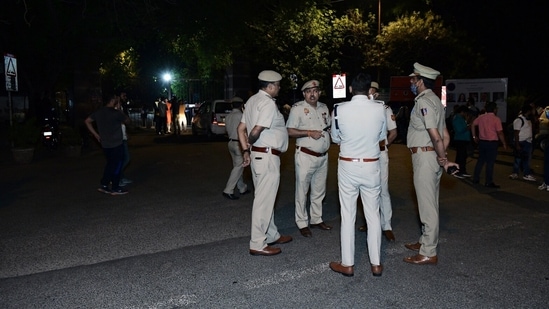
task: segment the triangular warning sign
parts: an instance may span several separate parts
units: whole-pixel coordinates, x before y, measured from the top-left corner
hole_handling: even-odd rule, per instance
[[[6,67],[6,75],[11,76],[16,76],[16,70],[15,66],[13,62],[13,58],[8,58],[8,61]]]
[[[341,81],[341,77],[338,77],[336,82],[334,86],[334,89],[344,89],[345,87],[345,86],[342,80]]]

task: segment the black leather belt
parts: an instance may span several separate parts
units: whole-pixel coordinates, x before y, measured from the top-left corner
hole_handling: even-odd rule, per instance
[[[320,157],[325,156],[327,152],[321,153],[316,152],[304,147],[300,146],[296,146],[296,148],[302,152],[313,156]]]
[[[251,150],[253,151],[265,153],[270,153],[274,155],[280,156],[282,153],[281,151],[274,149],[270,147],[260,147],[252,146]]]
[[[237,139],[229,139],[229,141],[235,142],[239,142],[239,140]]]

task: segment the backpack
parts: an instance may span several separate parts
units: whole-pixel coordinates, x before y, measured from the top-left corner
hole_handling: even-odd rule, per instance
[[[507,125],[507,131],[508,143],[511,148],[512,148],[515,146],[515,142],[514,127],[513,125],[514,121]],[[521,120],[521,129],[524,125],[524,119],[520,116],[516,118]]]

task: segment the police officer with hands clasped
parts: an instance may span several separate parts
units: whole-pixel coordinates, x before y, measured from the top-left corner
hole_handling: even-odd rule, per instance
[[[411,150],[413,169],[413,181],[417,197],[419,216],[423,226],[422,234],[417,243],[406,244],[405,247],[419,253],[405,258],[405,262],[418,265],[427,264],[438,264],[437,251],[439,228],[439,194],[440,180],[444,170],[451,174],[458,173],[457,164],[447,160],[446,151],[450,141],[450,137],[445,122],[445,111],[440,99],[432,90],[436,79],[440,72],[416,62],[414,66],[414,72],[410,75],[411,91],[416,95],[414,107],[411,112],[407,138],[407,147]]]
[[[319,88],[320,84],[317,80],[310,80],[303,85],[301,89],[305,100],[295,103],[292,107],[286,125],[289,137],[296,137],[295,168],[295,220],[302,236],[311,237],[312,233],[309,227],[330,230],[333,228],[322,221],[322,205],[326,192],[326,186],[328,167],[328,151],[331,142],[328,130],[331,124],[330,112],[326,104],[318,101],[321,93]],[[310,188],[310,223],[306,205],[309,188]]]

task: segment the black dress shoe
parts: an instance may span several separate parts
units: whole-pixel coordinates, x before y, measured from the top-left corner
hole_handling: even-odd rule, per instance
[[[302,236],[307,237],[312,237],[312,233],[311,230],[307,227],[300,229],[299,230]]]
[[[240,195],[245,195],[250,193],[251,192],[248,188],[246,191],[240,193]]]
[[[327,225],[323,222],[316,224],[311,224],[310,227],[313,228],[319,228],[323,230],[331,230],[332,228],[332,227]]]
[[[222,195],[226,198],[231,200],[235,200],[239,198],[239,197],[236,196],[232,194],[230,194],[223,192]]]
[[[500,186],[495,184],[496,183],[489,183],[484,185],[486,186],[484,187],[493,188],[500,188]]]

